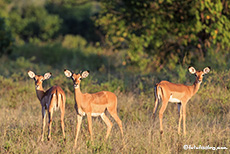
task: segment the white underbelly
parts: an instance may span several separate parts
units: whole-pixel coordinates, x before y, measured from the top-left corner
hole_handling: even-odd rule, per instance
[[[170,102],[174,103],[178,103],[182,101],[176,98],[172,98],[174,97],[171,95],[169,101]]]
[[[105,113],[91,113],[91,116],[94,117],[100,116],[104,114]]]

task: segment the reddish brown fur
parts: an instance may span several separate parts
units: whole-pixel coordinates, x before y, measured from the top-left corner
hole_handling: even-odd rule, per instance
[[[74,147],[76,147],[77,143],[77,139],[79,134],[81,122],[82,122],[82,118],[86,113],[88,122],[88,128],[91,136],[91,140],[93,140],[92,125],[92,121],[91,117],[96,115],[93,114],[99,114],[95,116],[100,116],[106,124],[107,126],[107,131],[105,139],[107,139],[110,133],[113,124],[112,123],[109,119],[104,113],[107,108],[108,111],[118,124],[119,125],[122,136],[123,136],[122,123],[117,114],[117,98],[115,94],[111,92],[107,91],[103,91],[91,94],[87,93],[82,93],[80,89],[80,85],[82,77],[83,78],[85,78],[83,74],[84,72],[82,74],[74,74],[67,70],[63,71],[67,77],[72,77],[74,85],[75,85],[75,97],[77,116],[78,121],[76,129],[76,134]],[[85,76],[87,77],[89,75],[88,74]]]
[[[162,106],[159,112],[160,126],[160,131],[163,136],[163,126],[162,124],[163,114],[167,106],[170,99],[174,98],[174,102],[175,100],[179,100],[180,101],[176,103],[181,103],[182,107],[182,109],[180,109],[180,104],[178,104],[179,114],[180,114],[178,131],[179,135],[181,127],[180,129],[182,117],[183,114],[183,125],[184,135],[186,135],[186,122],[185,124],[186,118],[186,105],[192,96],[196,94],[200,87],[200,85],[203,79],[203,75],[208,73],[210,70],[209,66],[205,68],[204,71],[194,71],[196,70],[192,67],[190,67],[188,68],[193,70],[192,71],[188,70],[193,74],[196,74],[196,79],[193,85],[189,86],[181,84],[177,84],[166,81],[161,81],[155,88],[155,96],[156,98],[155,103],[155,107],[153,111],[155,118],[155,115],[158,105],[159,100],[161,99],[162,101]]]
[[[66,97],[64,92],[61,87],[57,86],[53,86],[46,91],[44,91],[42,84],[44,80],[49,79],[43,76],[39,75],[35,75],[32,71],[28,71],[29,76],[32,78],[34,78],[35,82],[36,93],[39,100],[41,104],[42,108],[42,119],[43,123],[41,137],[41,141],[45,140],[44,139],[44,134],[46,115],[46,109],[48,112],[49,125],[48,134],[48,140],[51,140],[51,132],[52,120],[53,110],[57,108],[60,108],[61,112],[61,125],[64,139],[65,139],[64,124],[65,105]],[[50,75],[51,77],[51,74]]]

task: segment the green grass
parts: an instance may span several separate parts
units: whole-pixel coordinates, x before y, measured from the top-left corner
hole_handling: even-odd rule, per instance
[[[41,107],[34,90],[34,81],[29,79],[25,76],[18,80],[1,76],[0,81],[2,87],[0,91],[0,153],[229,153],[230,144],[230,127],[229,123],[230,115],[229,108],[230,94],[228,88],[223,89],[221,84],[222,80],[227,84],[229,75],[228,71],[218,73],[214,72],[207,76],[198,93],[188,102],[187,109],[187,136],[177,135],[178,122],[177,105],[169,103],[163,117],[164,137],[160,139],[158,111],[154,122],[152,118],[152,112],[154,105],[154,100],[153,89],[144,89],[150,86],[147,80],[139,80],[144,85],[133,88],[124,87],[121,91],[118,85],[114,85],[116,80],[121,85],[121,79],[117,78],[105,81],[101,83],[95,83],[95,76],[84,81],[86,83],[81,85],[83,92],[92,92],[103,89],[105,90],[112,89],[118,97],[118,113],[123,123],[124,137],[122,140],[119,128],[110,115],[109,117],[114,124],[109,138],[107,142],[103,141],[106,134],[106,126],[100,118],[93,118],[94,145],[91,143],[89,133],[87,129],[87,123],[86,116],[83,121],[76,150],[73,149],[76,125],[76,113],[74,107],[74,98],[72,82],[68,80],[59,71],[60,76],[52,79],[45,84],[46,89],[51,84],[59,83],[63,88],[67,95],[65,122],[66,141],[63,140],[60,124],[60,111],[54,112],[54,120],[52,128],[52,141],[45,140],[43,143],[39,141],[41,130]],[[210,150],[184,150],[183,145],[200,146],[226,147],[229,149],[216,151]],[[45,138],[47,135],[48,127],[46,127]],[[127,86],[131,86],[131,84],[122,83]],[[217,74],[223,78],[216,78]],[[106,112],[107,116],[110,113]]]
[[[159,106],[156,119],[153,122],[152,113],[154,106],[154,87],[156,83],[162,80],[166,80],[177,83],[183,83],[190,86],[196,78],[188,73],[185,66],[177,65],[175,70],[162,69],[161,72],[150,71],[152,73],[142,73],[135,67],[122,65],[124,58],[125,52],[114,53],[105,50],[99,52],[95,47],[88,45],[77,48],[67,48],[58,44],[42,45],[27,44],[16,48],[10,56],[4,56],[0,57],[0,138],[0,153],[91,153],[163,153],[230,153],[230,102],[230,70],[212,69],[210,73],[204,77],[204,80],[197,94],[191,98],[187,105],[187,116],[186,120],[187,136],[177,135],[178,121],[177,104],[169,103],[163,117],[164,137],[160,139],[160,128],[158,115],[160,106]],[[87,92],[91,93],[103,90],[113,91],[118,97],[118,114],[123,123],[124,138],[122,140],[119,128],[107,111],[106,113],[110,119],[114,124],[109,138],[105,143],[104,138],[106,134],[106,126],[100,118],[93,118],[94,145],[90,141],[90,136],[87,127],[87,118],[84,116],[78,141],[77,148],[73,149],[76,126],[76,112],[74,108],[74,97],[72,81],[64,76],[63,70],[66,68],[72,70],[77,73],[81,70],[90,69],[90,74],[88,78],[83,80],[81,84],[82,92]],[[41,133],[42,121],[41,108],[40,103],[36,96],[34,85],[34,81],[28,77],[27,70],[32,70],[36,73],[42,75],[47,72],[52,72],[52,78],[44,82],[44,89],[56,84],[62,87],[65,92],[67,97],[65,119],[66,142],[63,138],[60,123],[60,111],[55,112],[53,117],[52,136],[52,140],[47,142],[48,124],[46,125],[45,138],[44,142],[39,141]],[[183,145],[188,145],[195,146],[226,147],[229,149],[216,151],[210,150],[184,150]],[[203,63],[199,63],[196,69],[203,68]]]

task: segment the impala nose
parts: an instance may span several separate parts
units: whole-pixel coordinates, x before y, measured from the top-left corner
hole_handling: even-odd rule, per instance
[[[74,88],[78,88],[78,83],[76,84],[74,84]]]

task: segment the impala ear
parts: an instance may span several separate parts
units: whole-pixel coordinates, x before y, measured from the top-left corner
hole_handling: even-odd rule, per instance
[[[205,67],[203,70],[204,74],[206,74],[210,72],[211,68],[208,66],[209,67]]]
[[[47,73],[45,73],[44,76],[44,80],[46,80],[50,78],[52,74],[49,72]]]
[[[194,67],[190,66],[189,65],[188,69],[191,74],[192,74],[196,73],[196,69]]]
[[[29,77],[33,79],[35,77],[35,73],[32,71],[28,71],[28,73]]]
[[[66,77],[71,77],[72,76],[72,72],[66,69],[65,68],[64,73]]]
[[[82,72],[81,77],[84,78],[88,77],[89,73],[88,69],[87,71]]]

